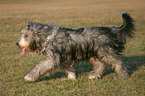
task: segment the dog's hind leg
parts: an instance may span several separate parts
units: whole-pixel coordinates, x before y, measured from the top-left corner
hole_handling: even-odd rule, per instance
[[[105,56],[100,60],[103,62],[107,64],[112,65],[112,66],[115,70],[116,75],[115,78],[115,79],[119,78],[118,79],[124,78],[122,79],[129,78],[129,73],[128,75],[127,70],[123,64],[123,63],[122,59],[118,56],[114,55],[116,56],[107,55],[109,56]]]
[[[116,63],[114,64],[115,72],[116,74],[114,79],[124,79],[129,78],[129,75],[125,66],[124,65],[122,60],[120,60],[116,59]]]
[[[93,57],[91,59],[90,57],[89,63],[92,64],[93,64],[93,71],[91,71],[89,77],[87,78],[92,79],[100,79],[104,71],[105,67],[104,63],[102,63],[102,62],[98,60]]]
[[[47,58],[46,60],[40,61],[40,62],[35,64],[34,66],[25,77],[24,76],[25,81],[33,81],[31,82],[38,80],[40,76],[42,76],[43,75],[51,69],[54,68],[55,64],[54,60],[51,58]]]

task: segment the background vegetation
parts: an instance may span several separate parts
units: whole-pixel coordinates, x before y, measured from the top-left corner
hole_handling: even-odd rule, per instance
[[[96,96],[106,95],[129,96],[141,96],[145,95],[145,1],[143,0],[0,0],[0,95],[3,96],[20,95],[31,96],[36,95],[41,96],[48,95],[53,96],[58,95],[69,96],[73,95]],[[78,78],[76,81],[64,81],[60,79],[66,75],[58,69],[56,69],[47,74],[43,77],[38,82],[32,83],[28,83],[24,82],[23,78],[34,64],[36,62],[43,58],[39,56],[35,55],[26,54],[21,56],[19,54],[21,51],[16,45],[15,43],[19,36],[22,29],[26,26],[28,21],[32,21],[39,22],[46,24],[54,24],[65,27],[74,28],[84,27],[99,26],[119,26],[122,24],[122,20],[120,16],[120,12],[127,12],[131,14],[135,21],[136,29],[134,38],[129,40],[123,53],[124,56],[122,57],[125,61],[127,65],[129,70],[130,78],[125,80],[113,80],[114,73],[110,70],[107,72],[101,80],[88,80],[87,78],[89,71],[93,68],[88,65],[89,64],[83,65],[87,62],[80,62],[76,67],[75,65]]]

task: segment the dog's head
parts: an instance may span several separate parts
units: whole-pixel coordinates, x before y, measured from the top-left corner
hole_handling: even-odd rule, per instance
[[[32,52],[39,52],[39,50],[43,49],[42,46],[43,48],[43,44],[46,38],[45,39],[46,35],[45,37],[46,33],[45,35],[44,32],[40,32],[43,30],[39,30],[43,27],[44,27],[44,25],[37,23],[35,23],[29,22],[26,28],[22,29],[20,37],[17,41],[16,43],[18,47],[19,46],[22,50],[23,51],[19,54],[22,55],[25,53],[25,50],[28,50]]]
[[[18,39],[16,43],[18,47],[19,46],[21,49],[22,47],[22,52],[19,54],[24,54],[26,49],[27,50],[34,52],[39,53],[44,49],[44,48],[46,44],[47,42],[48,44],[48,41],[52,40],[58,33],[58,31],[60,27],[55,25],[50,25],[42,24],[34,22],[33,24],[33,22],[29,22],[26,29],[25,27],[21,32],[20,38]]]
[[[17,45],[18,46],[24,50],[21,51],[23,52],[19,54],[23,55],[25,52],[25,50],[34,51],[35,51],[35,35],[33,31],[29,28],[27,27],[28,28],[24,28],[21,32],[21,34],[19,38],[16,43]]]

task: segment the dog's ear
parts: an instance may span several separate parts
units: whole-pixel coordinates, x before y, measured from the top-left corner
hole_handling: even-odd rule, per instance
[[[27,25],[27,28],[30,29],[30,28],[33,24],[30,20]]]

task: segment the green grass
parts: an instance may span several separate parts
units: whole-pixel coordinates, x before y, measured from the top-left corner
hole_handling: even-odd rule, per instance
[[[145,1],[143,0],[107,0],[45,0],[0,0],[0,96],[16,96],[21,95],[27,96],[27,95],[31,96],[35,95],[36,96],[49,96],[47,95],[54,96],[56,95],[61,96],[81,95],[86,96],[103,96],[107,95],[120,96],[141,96],[145,95],[145,33],[145,6],[144,8]],[[34,64],[36,62],[44,58],[36,55],[27,54],[20,56],[19,54],[21,50],[17,47],[15,43],[19,36],[21,31],[26,25],[28,21],[32,21],[39,22],[47,24],[54,24],[59,25],[64,27],[77,28],[81,27],[102,26],[119,26],[122,24],[122,20],[119,14],[124,11],[130,13],[135,20],[136,29],[134,38],[131,39],[127,42],[125,51],[123,53],[123,58],[127,64],[129,70],[130,78],[125,80],[113,80],[114,73],[110,71],[104,75],[103,79],[97,80],[89,80],[87,79],[89,72],[92,68],[89,64],[83,65],[86,62],[81,62],[75,66],[78,78],[75,82],[70,80],[66,81],[60,79],[67,76],[59,69],[55,69],[48,74],[41,78],[39,82],[30,83],[24,82],[23,78]]]

